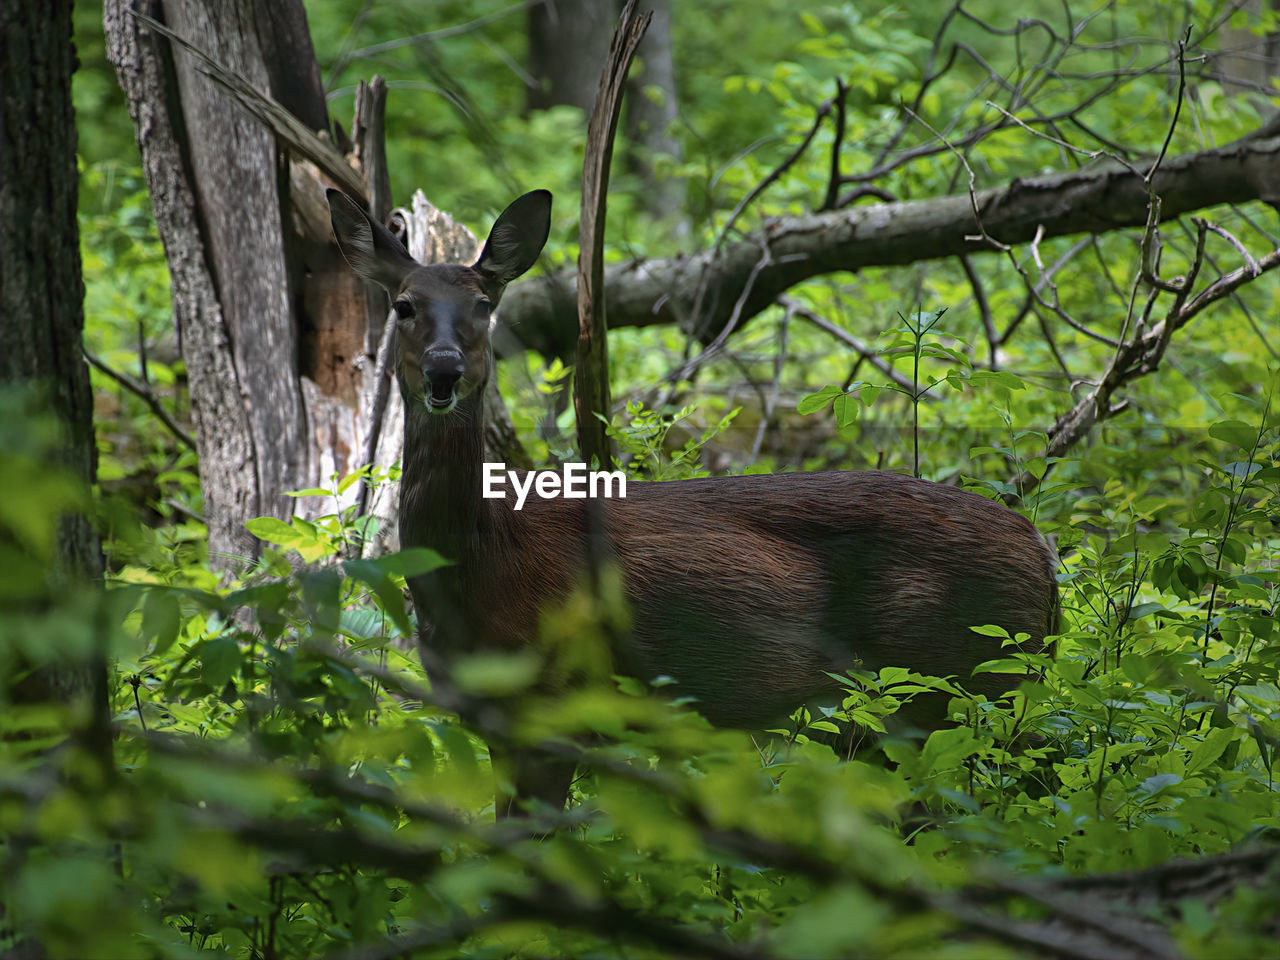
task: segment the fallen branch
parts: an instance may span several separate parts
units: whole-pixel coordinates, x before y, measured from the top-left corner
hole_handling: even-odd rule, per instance
[[[767,248],[772,262],[758,272],[751,292],[738,311],[739,329],[791,287],[817,276],[875,266],[899,266],[921,261],[991,251],[990,243],[967,238],[981,234],[968,191],[961,194],[923,200],[878,204],[775,220],[738,242],[726,243],[723,249],[669,259],[635,261],[605,268],[605,288],[612,328],[674,323],[693,316],[700,286],[706,289],[698,334],[706,342],[713,341],[727,323],[748,280]],[[1043,239],[1082,233],[1099,234],[1148,224],[1149,193],[1141,178],[1117,162],[1102,162],[1077,171],[1016,179],[1004,187],[975,191],[974,200],[986,233],[1004,245],[1030,242],[1040,230]],[[1165,159],[1150,185],[1162,200],[1159,216],[1163,222],[1198,209],[1257,200],[1280,206],[1280,136],[1264,139],[1246,138],[1217,149]],[[555,291],[573,289],[572,270],[513,286],[503,300],[503,318],[524,347],[563,357],[572,356],[577,326],[573,299]]]

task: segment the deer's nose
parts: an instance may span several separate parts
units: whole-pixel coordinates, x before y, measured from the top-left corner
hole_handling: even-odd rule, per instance
[[[432,409],[445,410],[451,407],[454,402],[455,386],[466,370],[465,358],[459,351],[452,349],[429,349],[423,356],[421,367],[424,379],[428,386],[427,400]]]

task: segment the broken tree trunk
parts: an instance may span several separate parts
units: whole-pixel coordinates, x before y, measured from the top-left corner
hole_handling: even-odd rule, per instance
[[[378,433],[376,464],[386,470],[399,456],[401,439],[394,406],[384,429],[375,432],[376,359],[387,319],[385,295],[370,290],[349,270],[332,241],[322,189],[336,182],[383,220],[391,208],[383,142],[384,85],[377,81],[359,90],[350,156],[344,159],[333,145],[320,77],[300,0],[234,0],[212,5],[192,0],[106,0],[104,16],[109,55],[128,100],[171,276],[174,316],[190,382],[212,563],[231,572],[256,559],[261,545],[243,527],[254,516],[315,516],[353,505],[359,489],[353,485],[340,497],[290,498],[287,491],[329,486],[333,475],[343,476],[363,465],[372,433]],[[450,221],[423,213],[421,238],[410,215],[410,238],[427,256],[456,257],[460,248]],[[503,446],[502,459],[523,460],[504,411],[489,434]],[[384,497],[378,507],[384,536],[393,536],[394,497]],[[476,241],[464,227],[456,227],[468,257]],[[187,43],[171,43],[160,32],[169,31]]]

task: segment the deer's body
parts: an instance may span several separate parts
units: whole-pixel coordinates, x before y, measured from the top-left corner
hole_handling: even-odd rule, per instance
[[[622,568],[632,627],[614,655],[619,670],[648,678],[666,674],[716,725],[769,726],[812,697],[839,691],[827,671],[900,665],[934,675],[957,675],[973,689],[993,694],[1009,686],[998,674],[967,679],[972,666],[1000,655],[1000,641],[971,632],[971,626],[993,623],[1038,640],[1054,630],[1057,612],[1056,557],[1032,524],[1015,512],[975,494],[899,475],[876,472],[831,472],[629,484],[625,500],[530,499],[516,512],[513,492],[506,500],[483,498],[483,387],[490,373],[489,313],[508,281],[529,268],[546,239],[551,197],[540,190],[518,199],[499,219],[475,267],[418,265],[387,232],[333,190],[329,200],[340,246],[357,272],[389,289],[398,315],[397,376],[407,411],[399,521],[402,545],[431,547],[455,563],[411,582],[424,648],[435,662],[477,650],[519,650],[536,641],[540,614],[564,599],[601,554]],[[566,771],[544,778],[529,776],[530,791],[553,801],[568,788]]]
[[[621,566],[633,617],[625,648],[614,652],[620,669],[648,679],[663,674],[677,679],[676,694],[696,697],[700,710],[715,724],[758,728],[775,723],[808,698],[838,689],[825,672],[903,664],[926,674],[966,674],[973,665],[1000,655],[999,642],[968,629],[989,622],[1039,639],[1052,631],[1056,609],[1055,556],[1032,524],[1011,510],[969,492],[883,472],[826,472],[628,484],[626,499],[599,500],[607,556]],[[471,428],[482,394],[477,394],[446,419],[416,412],[406,419],[405,456],[401,481],[401,540],[405,546],[432,546],[458,563],[410,584],[418,611],[447,610],[457,615],[440,623],[430,643],[436,655],[525,647],[537,640],[538,614],[562,601],[579,581],[590,556],[588,509],[584,500],[528,498],[518,512],[511,492],[506,500],[481,498],[481,432]],[[993,694],[1007,685],[998,675],[985,675],[969,686]]]

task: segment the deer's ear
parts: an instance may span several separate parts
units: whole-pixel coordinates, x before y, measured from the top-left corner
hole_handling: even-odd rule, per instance
[[[339,190],[330,188],[326,192],[333,230],[342,254],[354,271],[364,279],[379,284],[393,297],[399,289],[406,274],[418,266],[401,244],[383,225],[370,219],[359,206]]]
[[[495,300],[510,281],[523,274],[534,264],[546,241],[549,233],[552,196],[547,190],[535,190],[520,197],[511,203],[495,222],[474,269],[481,274],[492,288],[490,295]]]

